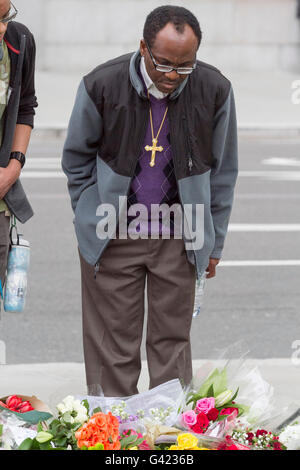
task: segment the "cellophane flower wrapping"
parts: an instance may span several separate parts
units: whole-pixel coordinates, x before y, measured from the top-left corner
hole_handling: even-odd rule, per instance
[[[117,406],[123,404],[129,419],[120,420],[120,433],[129,428],[145,433],[147,428],[151,424],[158,426],[163,426],[170,427],[177,421],[184,399],[184,392],[179,379],[174,379],[142,393],[127,397],[116,397],[94,396],[89,395],[76,397],[82,400],[87,400],[91,414],[92,410],[100,408],[105,413],[112,410]],[[95,389],[99,391],[100,389],[98,385]]]
[[[276,410],[273,387],[264,380],[257,366],[253,366],[247,362],[247,357],[249,350],[244,341],[239,341],[228,348],[218,353],[214,361],[208,361],[201,366],[196,372],[190,385],[186,390],[186,403],[192,394],[196,395],[199,390],[208,390],[212,384],[214,388],[215,396],[226,390],[236,394],[234,401],[243,407],[239,414],[239,420],[253,427],[272,418]],[[219,422],[211,423],[208,428],[205,434],[214,437],[223,438],[227,435],[234,429],[236,421],[234,415]],[[184,410],[190,410],[194,407],[190,404],[185,406]],[[183,426],[181,416],[176,424]]]
[[[16,450],[21,443],[27,438],[35,438],[37,431],[37,426],[24,421],[14,414],[8,411],[4,410],[0,412],[0,425],[1,429],[0,442],[0,450]]]
[[[292,403],[283,409],[279,409],[271,418],[265,420],[263,424],[266,429],[270,429],[274,433],[276,433],[279,437],[280,442],[286,446],[287,450],[300,450],[300,408],[298,403]]]

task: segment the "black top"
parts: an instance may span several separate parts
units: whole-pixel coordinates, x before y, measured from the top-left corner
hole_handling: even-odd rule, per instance
[[[21,85],[21,90],[18,114],[16,123],[29,125],[33,128],[33,124],[35,112],[34,108],[38,106],[37,99],[35,95],[34,73],[35,71],[35,58],[36,50],[34,38],[32,34],[27,27],[20,23],[12,21],[8,25],[4,38],[7,45],[11,62],[11,67],[10,86],[13,88],[15,84],[17,65],[20,52],[21,35],[26,35],[26,44],[22,68]]]

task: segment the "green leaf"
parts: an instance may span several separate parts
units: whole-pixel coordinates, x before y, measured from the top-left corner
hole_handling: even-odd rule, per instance
[[[43,444],[50,441],[54,437],[51,433],[43,431],[40,431],[35,438],[38,443],[39,441],[39,444]]]
[[[55,436],[59,431],[59,429],[61,426],[61,425],[60,421],[56,420],[54,420],[54,421],[50,423],[49,427],[49,431]]]
[[[40,445],[37,441],[36,439],[33,439],[31,450],[40,450]]]
[[[32,447],[33,443],[33,439],[29,438],[26,439],[19,445],[18,450],[30,450]]]
[[[3,432],[3,424],[0,424],[0,438],[2,436]]]
[[[94,409],[92,413],[92,415],[93,415],[99,412],[103,412],[102,411],[101,407],[98,407]]]
[[[137,436],[135,435],[131,435],[126,437],[120,440],[121,444],[121,448],[124,449],[128,447],[129,445],[133,445],[133,443],[135,443],[137,439]]]
[[[42,422],[39,422],[37,428],[37,432],[39,432],[43,431],[43,427],[41,423]]]
[[[86,409],[89,414],[89,404],[87,400],[88,399],[84,399],[81,403]]]
[[[212,384],[214,387],[214,391],[216,397],[218,395],[227,389],[227,375],[225,367],[221,372],[220,370],[216,368],[210,375],[207,380],[203,383],[198,392],[198,393],[204,397],[206,397],[209,389]]]
[[[238,387],[235,393],[231,399],[231,401],[234,401],[237,396],[239,391],[239,387]]]
[[[54,440],[55,445],[59,447],[65,447],[67,443],[67,439],[64,437],[57,439]]]
[[[51,442],[47,442],[45,443],[41,443],[40,446],[40,450],[53,450],[53,448],[50,443]]]
[[[82,424],[80,423],[74,423],[73,427],[73,431],[77,431],[81,426],[82,428]]]
[[[212,384],[209,388],[207,394],[206,398],[207,396],[207,398],[216,396],[214,394],[214,385]]]
[[[138,446],[142,444],[142,441],[143,443],[145,439],[143,438],[138,438],[135,443],[136,446]]]

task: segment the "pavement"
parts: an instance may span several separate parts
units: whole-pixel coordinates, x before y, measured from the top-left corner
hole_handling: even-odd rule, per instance
[[[46,363],[44,364],[30,364],[4,365],[0,366],[0,397],[15,394],[26,395],[30,396],[34,395],[44,402],[53,410],[56,404],[67,395],[86,395],[84,363]],[[249,368],[258,367],[262,377],[268,383],[275,389],[273,395],[277,409],[282,409],[287,406],[292,405],[300,407],[300,359],[292,361],[291,359],[267,359],[263,360],[253,359],[249,359],[245,362]],[[140,393],[148,389],[149,380],[146,361],[142,361],[142,369],[138,386]],[[207,360],[193,360],[193,366],[194,374]],[[221,364],[217,361],[208,360],[216,366]]]
[[[232,82],[235,94],[239,129],[255,133],[268,131],[289,133],[293,132],[300,133],[300,106],[292,103],[293,84],[300,79],[300,75],[276,71],[272,72],[260,72],[232,71],[228,70],[223,72]],[[51,407],[67,394],[80,394],[85,393],[84,365],[80,363],[62,363],[13,364],[0,366],[0,396],[12,394],[36,395]],[[39,71],[36,76],[36,88],[39,104],[35,124],[35,132],[53,132],[57,134],[65,132],[74,101],[77,88],[83,73],[64,75],[50,73]],[[295,365],[290,358],[251,359],[248,364],[257,365],[266,381],[274,386],[276,399],[281,406],[294,402],[298,402],[300,407],[300,365]],[[140,391],[146,390],[148,385],[148,375],[145,361],[143,361],[143,367],[139,384]],[[195,371],[203,361],[195,360],[193,364]]]

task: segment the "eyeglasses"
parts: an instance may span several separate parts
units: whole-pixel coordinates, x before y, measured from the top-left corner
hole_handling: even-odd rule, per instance
[[[150,55],[151,59],[156,70],[161,72],[168,73],[172,72],[174,70],[179,74],[185,75],[190,74],[191,74],[196,67],[196,62],[194,63],[192,67],[175,67],[159,64],[156,62],[148,45],[146,41],[145,42],[146,46]]]
[[[16,8],[11,1],[10,4],[11,6],[9,12],[7,14],[5,18],[0,19],[0,23],[7,24],[13,20],[17,15],[18,14],[18,10]]]

